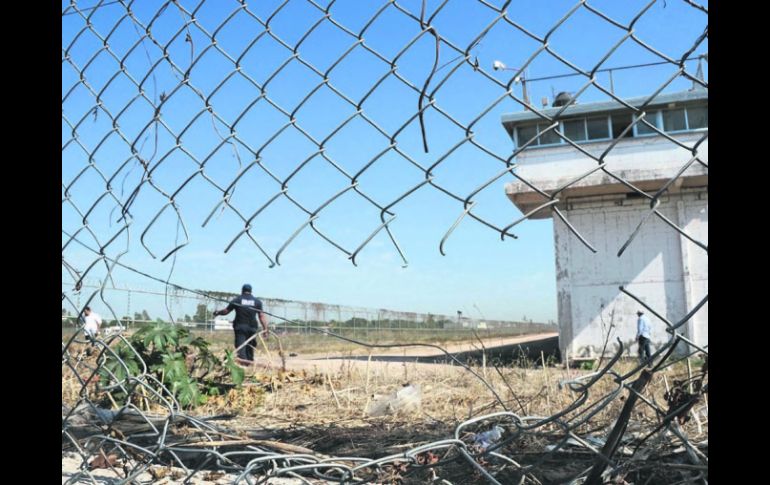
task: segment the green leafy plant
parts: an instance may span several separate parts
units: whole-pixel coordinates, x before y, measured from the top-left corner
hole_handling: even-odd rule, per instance
[[[110,396],[117,401],[125,402],[132,385],[129,378],[140,375],[145,369],[167,388],[183,408],[189,408],[205,403],[209,396],[221,395],[225,389],[241,386],[245,377],[244,370],[236,364],[231,351],[226,352],[224,362],[211,352],[208,342],[201,337],[193,337],[186,328],[160,322],[153,323],[141,328],[128,339],[129,345],[124,342],[119,343],[109,352],[105,354],[105,360],[100,370],[100,382],[102,386],[122,385],[111,389]]]
[[[116,382],[124,381],[127,377],[131,376],[140,375],[142,367],[139,356],[127,345],[121,341],[114,348],[115,355],[107,354],[107,360],[101,368],[99,374],[101,379],[112,380]]]
[[[240,386],[243,382],[245,375],[244,369],[238,366],[235,362],[231,351],[226,351],[226,366],[230,373],[233,383]]]

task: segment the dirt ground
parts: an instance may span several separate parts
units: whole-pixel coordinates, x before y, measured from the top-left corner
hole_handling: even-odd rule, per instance
[[[417,371],[435,369],[439,366],[450,370],[464,372],[463,368],[452,362],[444,363],[447,359],[429,359],[437,357],[445,357],[446,354],[437,348],[422,345],[409,347],[361,349],[355,352],[337,353],[315,353],[294,355],[284,349],[286,370],[296,371],[331,372],[345,366],[359,370],[369,369],[373,371],[393,369],[408,364]],[[497,338],[441,345],[449,354],[459,354],[479,352],[484,348],[491,349],[521,345],[553,338],[559,335],[555,332],[551,332],[522,336]],[[255,360],[255,366],[262,368],[281,369],[282,361],[274,350],[268,358],[263,350]],[[433,360],[436,362],[424,362]]]

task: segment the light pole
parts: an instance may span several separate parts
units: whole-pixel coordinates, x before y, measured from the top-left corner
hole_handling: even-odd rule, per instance
[[[528,95],[526,81],[525,72],[522,72],[522,74],[514,79],[514,84],[521,82],[522,86],[523,96],[524,100],[527,105],[530,105],[530,101]],[[521,69],[515,68],[507,67],[504,63],[498,60],[493,61],[493,69],[497,71],[505,70],[514,71],[518,71]]]

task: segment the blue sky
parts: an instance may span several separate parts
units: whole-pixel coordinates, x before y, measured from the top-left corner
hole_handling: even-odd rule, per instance
[[[230,203],[247,218],[280,191],[280,184],[253,162],[258,151],[262,165],[281,181],[307,162],[287,183],[287,194],[312,212],[351,181],[318,154],[318,145],[357,110],[325,85],[300,104],[322,79],[291,56],[292,52],[265,33],[264,23],[269,17],[271,33],[293,47],[324,14],[307,0],[253,2],[245,12],[237,1],[178,2],[199,24],[183,27],[190,17],[174,5],[148,1],[130,4],[132,13],[166,49],[178,72],[161,60],[162,50],[148,40],[137,44],[144,31],[127,18],[124,4],[108,3],[89,13],[92,29],[108,39],[109,53],[74,9],[63,16],[63,47],[70,59],[62,64],[62,180],[70,199],[62,205],[62,228],[71,234],[83,225],[73,203],[84,213],[99,200],[87,218],[96,239],[81,231],[80,240],[94,247],[111,239],[121,227],[114,201],[103,196],[108,179],[116,197],[125,202],[142,179],[143,169],[131,153],[131,143],[149,164],[153,185],[144,183],[131,208],[132,224],[105,251],[112,258],[129,247],[121,262],[165,278],[174,264],[171,280],[185,287],[236,291],[243,282],[251,282],[260,296],[453,315],[456,310],[484,318],[555,320],[556,306],[551,220],[528,220],[513,229],[518,239],[501,241],[498,233],[466,217],[445,243],[446,257],[439,254],[439,242],[463,210],[462,203],[425,185],[392,207],[397,218],[389,225],[410,264],[406,266],[383,230],[358,254],[355,268],[344,254],[306,227],[282,253],[275,267],[245,235],[224,251],[245,225],[231,209],[218,210],[205,227],[201,224],[222,199],[222,193],[198,173],[201,162],[206,177],[225,188],[239,176]],[[429,153],[423,151],[418,120],[403,126],[417,111],[418,93],[391,74],[360,104],[366,117],[397,140],[398,148],[422,168],[435,164],[433,182],[463,198],[503,169],[513,145],[499,122],[501,114],[524,109],[512,99],[498,100],[505,90],[457,59],[458,53],[442,41],[437,71],[427,91],[436,88],[435,106],[424,113]],[[333,20],[356,34],[381,10],[362,36],[367,47],[388,60],[398,56],[397,74],[420,89],[434,66],[435,40],[397,6],[419,18],[421,1],[346,1],[333,2],[329,11]],[[653,4],[635,25],[637,38],[676,59],[689,50],[706,26],[707,16],[684,2],[670,0]],[[582,6],[549,37],[550,48],[579,67],[590,70],[625,33]],[[350,189],[318,213],[317,228],[348,251],[356,249],[380,224],[380,210]],[[442,38],[464,51],[499,15],[478,1],[427,1],[426,16]],[[354,117],[324,144],[324,154],[351,176],[389,146],[390,140],[360,117]],[[486,73],[506,84],[514,73],[491,70],[493,60],[520,67],[542,45],[501,20],[469,51]],[[425,179],[424,172],[391,149],[360,175],[357,188],[379,204],[387,205]],[[357,105],[391,66],[358,45],[329,72],[329,83]],[[281,195],[252,222],[251,234],[273,260],[278,250],[307,219],[307,215]],[[299,57],[324,73],[358,41],[325,19],[298,47]],[[507,18],[538,36],[543,36],[575,5],[575,1],[511,1]],[[652,93],[676,71],[668,65],[615,72],[615,93],[624,98]],[[478,193],[474,213],[502,228],[522,215],[504,196],[505,176]],[[578,76],[527,84],[534,105],[560,91],[579,91],[586,79]],[[662,60],[629,39],[616,49],[602,68]],[[591,6],[625,25],[649,2],[608,0],[590,2]],[[568,73],[572,70],[544,51],[526,69],[529,79]],[[146,232],[142,246],[141,235],[174,193],[190,243],[164,262],[157,260],[183,239],[175,212],[169,206]],[[72,243],[62,252],[68,263],[83,270],[94,260],[93,254]],[[151,122],[155,113],[110,54],[114,54],[150,100],[165,98],[160,114],[165,127]],[[468,143],[452,150],[466,135],[445,114],[465,126],[491,107],[473,126],[474,140],[494,156]],[[120,285],[151,287],[153,283],[117,268],[112,275]],[[189,84],[206,98],[224,123],[214,120],[192,88],[179,85],[192,60]],[[316,143],[291,125],[265,145],[290,120],[260,94],[296,117],[296,122]],[[236,73],[233,62],[212,46],[206,35],[216,32],[217,47],[226,52],[258,86]],[[581,103],[608,99],[597,88],[589,88],[578,98]],[[664,92],[688,89],[692,83],[682,77],[669,85]],[[145,302],[151,314],[162,314],[162,298]],[[107,272],[99,264],[88,274],[91,281],[102,279]],[[102,104],[94,110],[97,97],[78,81],[80,70]],[[110,116],[116,119],[127,144],[113,131]],[[222,144],[230,129],[234,124],[238,139]],[[598,75],[599,83],[610,86],[606,74]],[[694,53],[708,52],[707,39]],[[71,141],[72,125],[77,125],[77,142]],[[77,2],[81,10],[98,2]],[[173,139],[181,133],[181,151]],[[62,282],[71,281],[63,268]]]

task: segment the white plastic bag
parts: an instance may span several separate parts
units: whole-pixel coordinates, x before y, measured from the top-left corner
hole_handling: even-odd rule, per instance
[[[501,439],[504,430],[500,425],[495,425],[491,430],[481,433],[475,434],[475,444],[479,446],[484,450]]]
[[[413,412],[419,410],[421,406],[421,390],[419,385],[407,385],[398,391],[386,396],[382,396],[374,400],[367,408],[366,413],[370,416],[376,417],[404,412],[404,413]]]

